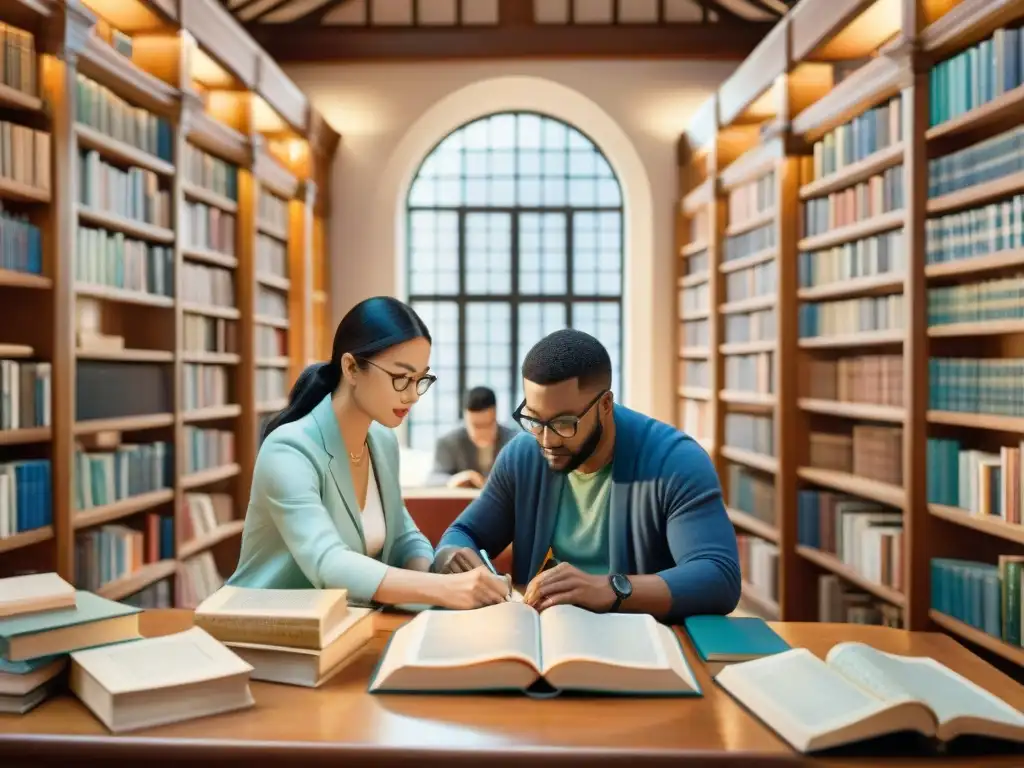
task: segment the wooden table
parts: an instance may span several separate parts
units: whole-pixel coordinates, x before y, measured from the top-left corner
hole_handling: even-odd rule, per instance
[[[153,768],[196,760],[254,768],[261,765],[315,766],[330,765],[334,768],[444,765],[483,768],[558,766],[646,768],[650,766],[754,765],[763,766],[858,766],[894,762],[853,758],[821,760],[801,757],[715,686],[684,637],[684,649],[704,692],[703,697],[670,700],[574,699],[533,700],[526,697],[371,695],[366,692],[367,680],[388,634],[408,617],[381,614],[377,619],[377,636],[351,665],[319,690],[252,682],[255,708],[114,737],[70,693],[48,701],[26,716],[0,716],[0,766],[76,766],[120,764]],[[836,641],[861,640],[881,649],[903,654],[932,656],[1020,708],[1024,707],[1024,689],[946,636],[856,625],[779,623],[772,625],[790,644],[804,646],[823,656]],[[151,636],[179,631],[191,625],[191,611],[150,611],[142,615],[142,633]],[[899,761],[901,765],[1016,766],[1024,765],[1021,755],[997,757],[927,758]]]

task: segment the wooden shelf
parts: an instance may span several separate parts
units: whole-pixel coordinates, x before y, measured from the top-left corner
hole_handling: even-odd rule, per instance
[[[40,98],[26,94],[21,91],[0,82],[0,106],[10,109],[14,109],[31,112],[38,112],[42,110],[43,104]]]
[[[200,202],[228,213],[233,214],[237,213],[238,209],[238,202],[212,191],[186,181],[182,181],[182,188],[184,195],[189,199]]]
[[[179,547],[179,559],[184,560],[209,549],[218,544],[235,536],[240,536],[244,528],[244,520],[237,520],[220,525],[210,533],[183,544]]]
[[[74,291],[80,296],[106,300],[122,303],[164,308],[173,308],[175,302],[173,298],[110,286],[99,285],[77,284]]]
[[[929,410],[926,415],[929,423],[1009,433],[1024,433],[1024,417],[1005,416],[992,414],[983,414],[968,412],[953,412]]]
[[[15,534],[4,538],[0,538],[0,553],[9,552],[48,541],[54,538],[54,532],[52,526],[47,526]]]
[[[170,489],[163,489],[126,498],[106,505],[79,510],[73,513],[73,527],[77,530],[109,523],[171,502],[174,498],[174,491]]]
[[[744,299],[726,303],[719,306],[719,314],[725,315],[746,313],[768,309],[774,307],[777,302],[777,296],[773,294],[754,296]]]
[[[13,287],[30,288],[43,290],[52,288],[52,280],[44,276],[31,273],[0,269],[0,286],[9,287]]]
[[[902,328],[893,330],[873,331],[865,331],[843,335],[812,337],[800,338],[799,346],[803,348],[837,348],[884,345],[901,344],[904,340],[905,332]]]
[[[1020,86],[970,111],[928,129],[925,135],[927,140],[932,141],[944,138],[977,131],[1002,120],[1012,114],[1019,114],[1021,109],[1024,105],[1024,86]]]
[[[723,457],[733,462],[737,463],[772,474],[776,473],[778,468],[778,463],[775,457],[757,453],[749,450],[724,445],[720,447],[720,452]]]
[[[958,276],[971,276],[997,270],[1015,267],[1024,266],[1024,249],[1013,249],[987,255],[953,261],[930,264],[925,267],[925,276],[931,279]]]
[[[75,355],[79,360],[101,360],[127,362],[145,362],[170,363],[174,361],[174,353],[170,351],[141,349],[101,350],[75,349]]]
[[[183,489],[192,489],[219,482],[237,476],[241,470],[240,466],[235,463],[212,468],[184,475],[180,478],[180,484]]]
[[[904,275],[896,273],[883,273],[875,275],[853,278],[821,285],[800,288],[797,293],[798,300],[807,301],[815,301],[819,300],[882,294],[897,292],[903,288],[905,279]]]
[[[777,402],[777,397],[773,394],[769,394],[736,390],[721,390],[719,393],[719,399],[727,403],[750,406],[770,408],[775,406]]]
[[[905,410],[899,407],[861,403],[834,401],[806,398],[800,398],[798,402],[799,407],[806,412],[838,416],[851,419],[896,423],[902,423],[905,418]]]
[[[885,483],[839,471],[808,467],[800,467],[797,473],[798,477],[805,481],[816,485],[892,506],[900,509],[905,506],[906,498],[903,488]]]
[[[698,400],[708,400],[712,398],[713,393],[710,389],[703,387],[681,387],[678,392],[679,397],[684,398]]]
[[[930,514],[949,522],[981,532],[1000,539],[1018,544],[1024,545],[1024,525],[1012,524],[1000,518],[975,514],[962,509],[935,504],[928,504],[928,510]]]
[[[101,432],[114,432],[137,431],[160,428],[170,426],[174,423],[174,415],[170,413],[129,416],[105,419],[96,419],[76,422],[74,426],[74,435],[94,434]]]
[[[50,192],[0,175],[0,199],[26,203],[48,203],[51,198]]]
[[[11,430],[0,430],[0,446],[22,445],[36,443],[41,443],[50,441],[52,437],[52,431],[50,427],[30,427]]]
[[[720,345],[719,350],[720,354],[724,356],[753,354],[763,352],[770,352],[775,350],[778,343],[774,340],[758,340],[760,341],[738,342],[727,343]]]
[[[841,577],[848,582],[893,605],[902,607],[906,604],[905,596],[899,591],[891,587],[878,584],[863,576],[851,567],[838,559],[835,555],[804,546],[798,546],[797,551],[800,556],[826,570]]]
[[[178,567],[178,560],[162,560],[145,566],[135,573],[108,583],[97,590],[97,594],[111,600],[121,600],[140,591],[153,584],[176,574]]]
[[[877,215],[864,220],[830,230],[821,234],[804,238],[798,243],[798,249],[803,252],[821,250],[903,227],[906,215],[904,211],[898,210]]]
[[[779,539],[779,534],[776,527],[749,514],[727,506],[726,510],[730,520],[736,527],[765,539],[774,543],[778,543]]]
[[[173,164],[135,147],[130,144],[110,137],[84,124],[76,123],[74,129],[79,148],[95,150],[107,160],[126,165],[135,166],[145,170],[149,170],[162,176],[173,176],[176,168]]]
[[[928,335],[933,338],[950,337],[965,337],[1020,334],[1024,332],[1024,319],[1007,319],[1003,320],[996,320],[947,324],[928,327]]]
[[[730,273],[746,269],[776,259],[778,253],[776,248],[773,247],[744,257],[735,259],[721,263],[718,270],[723,273]]]
[[[753,215],[740,222],[728,226],[725,231],[725,237],[731,237],[736,236],[762,227],[774,223],[777,217],[777,212],[773,209],[771,210],[763,211]]]
[[[979,206],[1021,192],[1024,188],[1024,170],[1014,174],[982,183],[954,192],[930,199],[927,203],[927,211],[930,216]]]
[[[242,411],[241,406],[237,404],[225,404],[227,405],[214,406],[183,412],[182,417],[183,421],[190,423],[219,420],[233,418],[239,416]]]
[[[210,250],[190,246],[182,249],[183,256],[187,259],[205,263],[230,269],[234,269],[238,267],[238,261],[235,257]]]
[[[713,202],[715,194],[716,179],[712,177],[696,187],[684,197],[681,203],[681,210],[686,215],[692,215]]]
[[[685,245],[680,251],[682,257],[690,257],[708,250],[709,246],[707,242],[699,241]]]
[[[932,620],[942,628],[960,639],[965,640],[1024,668],[1024,648],[1016,647],[958,620],[932,609],[929,613]]]
[[[174,242],[175,232],[170,229],[135,220],[113,213],[95,209],[79,204],[77,208],[78,217],[82,223],[106,229],[110,231],[122,233],[126,236],[158,244],[169,244]]]

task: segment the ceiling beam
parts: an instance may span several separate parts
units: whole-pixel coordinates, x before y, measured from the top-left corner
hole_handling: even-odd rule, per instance
[[[569,25],[437,27],[399,28],[394,27],[304,26],[300,29],[286,25],[257,24],[246,26],[254,38],[275,59],[281,62],[333,62],[490,59],[513,58],[663,58],[733,61],[745,58],[774,25],[768,22],[735,24],[723,21],[709,24],[642,25]]]

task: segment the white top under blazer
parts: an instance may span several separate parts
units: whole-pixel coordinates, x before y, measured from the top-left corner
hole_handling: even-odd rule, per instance
[[[379,558],[384,546],[386,534],[386,526],[384,512],[375,475],[372,459],[369,465],[366,498],[361,512],[361,516],[367,555],[374,558]]]

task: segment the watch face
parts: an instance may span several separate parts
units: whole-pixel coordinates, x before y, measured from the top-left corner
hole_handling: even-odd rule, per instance
[[[628,578],[621,574],[617,574],[612,577],[612,585],[614,590],[624,599],[629,597],[632,593],[632,585]]]

